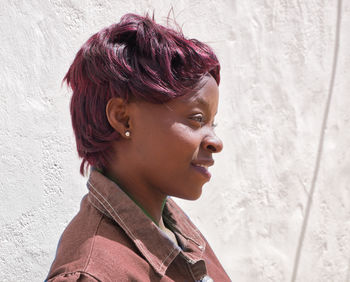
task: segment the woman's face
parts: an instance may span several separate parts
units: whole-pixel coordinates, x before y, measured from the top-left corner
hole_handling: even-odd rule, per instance
[[[198,92],[180,97],[162,105],[143,102],[133,104],[133,110],[131,136],[129,140],[128,164],[132,170],[136,182],[143,183],[155,192],[191,200],[197,199],[201,194],[203,185],[211,179],[207,168],[214,163],[212,155],[221,151],[223,147],[222,141],[215,134],[213,125],[218,106],[219,91],[216,81],[210,76],[206,76],[203,80],[204,85]]]

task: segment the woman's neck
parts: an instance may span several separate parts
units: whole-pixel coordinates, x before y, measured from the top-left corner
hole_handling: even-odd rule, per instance
[[[153,222],[159,227],[164,230],[165,227],[162,216],[163,211],[166,201],[167,196],[159,193],[157,190],[151,189],[147,189],[147,186],[136,182],[134,178],[130,177],[123,177],[117,176],[117,174],[110,170],[106,169],[100,172],[114,182],[134,201]]]

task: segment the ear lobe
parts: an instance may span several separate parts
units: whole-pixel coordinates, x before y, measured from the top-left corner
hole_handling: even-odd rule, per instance
[[[123,136],[125,131],[130,128],[129,127],[129,126],[128,103],[127,105],[126,101],[121,98],[117,97],[118,98],[112,98],[107,102],[106,109],[106,114],[108,121],[112,128],[114,128],[117,132]]]

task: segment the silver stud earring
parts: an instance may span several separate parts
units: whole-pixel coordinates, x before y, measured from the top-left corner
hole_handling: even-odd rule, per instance
[[[130,131],[126,131],[125,134],[125,136],[129,137],[130,135]]]

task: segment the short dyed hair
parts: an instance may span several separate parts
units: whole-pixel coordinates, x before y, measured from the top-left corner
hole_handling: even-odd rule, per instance
[[[73,92],[70,105],[72,124],[75,135],[78,154],[82,159],[80,171],[83,176],[85,169],[90,165],[102,170],[106,165],[111,151],[111,142],[119,139],[121,135],[111,127],[106,116],[106,104],[112,97],[121,97],[128,102],[132,100],[141,100],[153,103],[164,103],[179,96],[184,95],[196,87],[204,75],[211,74],[219,85],[220,79],[220,65],[216,56],[209,46],[195,39],[186,39],[180,29],[176,30],[157,24],[152,17],[133,14],[126,14],[121,18],[120,22],[107,27],[90,37],[78,52],[64,79]]]

